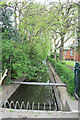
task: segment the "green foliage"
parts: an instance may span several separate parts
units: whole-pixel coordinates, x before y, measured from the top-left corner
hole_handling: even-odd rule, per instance
[[[2,9],[2,21],[1,19],[2,23],[2,34],[3,32],[2,38],[5,39],[3,38],[8,39],[12,39],[15,35],[15,26],[13,27],[12,23],[13,25],[13,19],[11,19],[12,14],[13,16],[13,11],[11,7],[8,7],[10,6],[6,3],[3,3],[2,6],[3,6]]]
[[[55,64],[55,70],[57,73],[57,74],[61,76],[60,78],[65,84],[66,82],[68,92],[71,94],[75,93],[74,92],[74,75],[73,71],[64,64],[62,64],[59,62]]]
[[[64,2],[66,3],[57,2],[57,4],[55,3],[50,5],[49,16],[50,16],[49,19],[50,23],[52,19],[51,30],[52,35],[51,36],[54,44],[54,48],[57,52],[58,49],[60,49],[60,54],[61,54],[59,59],[62,60],[63,60],[63,47],[61,47],[65,45],[63,44],[70,39],[65,38],[67,34],[69,34],[68,38],[72,37],[74,36],[75,20],[78,20],[76,19],[77,15],[77,7],[76,3],[72,3],[69,1]],[[72,24],[73,21],[73,26]],[[70,32],[71,30],[71,34]],[[55,12],[56,11],[58,12]],[[76,25],[77,27],[77,24]],[[62,39],[59,39],[60,38]]]
[[[74,67],[74,61],[61,61],[67,65]]]
[[[59,53],[56,52],[56,58],[58,61],[59,57]],[[54,52],[52,52],[50,56],[52,58],[54,58]]]
[[[67,59],[70,60],[70,58]]]
[[[46,19],[46,12],[41,12],[41,10],[43,11],[44,6],[42,5],[31,2],[31,4],[26,4],[26,1],[25,3],[26,7],[25,8],[23,11],[22,6],[24,6],[25,5],[21,3],[21,6],[20,5],[18,6],[21,11],[21,17],[16,15],[14,18],[19,19],[19,23],[17,26],[17,32],[16,29],[16,25],[15,23],[13,27],[13,22],[16,23],[18,22],[12,21],[11,17],[12,19],[13,15],[13,10],[11,2],[10,4],[5,3],[3,4],[2,15],[2,30],[3,34],[2,36],[3,40],[2,52],[3,52],[2,56],[3,62],[3,72],[6,68],[7,69],[10,71],[11,71],[11,75],[12,79],[17,78],[19,78],[23,76],[27,76],[29,80],[30,79],[33,79],[36,74],[37,76],[37,71],[42,72],[44,72],[46,68],[45,67],[42,62],[44,60],[45,60],[48,54],[49,49],[51,49],[50,45],[51,46],[49,38],[49,31],[46,30],[47,26]],[[16,34],[18,34],[19,32],[19,36],[17,38]],[[17,5],[18,5],[17,1],[13,4],[17,3]],[[17,13],[16,12],[14,9],[15,13]],[[20,11],[16,11],[18,12]]]
[[[46,58],[48,54],[48,52],[51,48],[51,44],[50,41],[51,41],[49,37],[50,36],[49,31],[48,29],[47,31],[48,26],[47,21],[47,17],[48,15],[46,11],[45,13],[45,9],[44,5],[37,4],[33,2],[30,3],[32,4],[26,4],[26,6],[24,10],[24,13],[22,9],[22,13],[21,16],[23,16],[19,18],[22,20],[20,20],[21,22],[19,26],[18,25],[20,32],[19,31],[20,35],[20,39],[19,42],[21,39],[22,43],[23,43],[27,42],[31,50],[30,49],[31,53],[30,52],[31,56],[31,60],[33,60],[34,57],[33,56],[35,55],[36,59],[41,58],[41,60],[47,59]],[[34,63],[36,61],[35,59]],[[35,54],[34,53],[35,51]]]
[[[13,112],[13,110],[9,110],[9,112]]]
[[[55,68],[55,59],[54,59],[50,57],[48,57],[49,63],[50,61]]]
[[[73,97],[70,98],[73,100],[75,100],[75,98]]]
[[[36,71],[44,72],[46,69],[46,68],[43,64],[41,59],[41,55],[39,54],[37,49],[35,48],[37,47],[33,48],[34,47],[29,48],[27,44],[21,44],[20,42],[20,44],[15,41],[9,40],[3,40],[2,52],[3,52],[2,56],[3,62],[3,70],[7,69],[10,70],[11,70],[11,77],[14,78],[19,78],[23,76],[27,76],[29,80],[30,79],[33,79],[36,74],[37,74]],[[11,60],[11,65],[10,62],[10,58]]]
[[[75,59],[71,58],[72,61]]]
[[[58,61],[60,62],[58,63],[65,64],[65,62],[63,61]]]

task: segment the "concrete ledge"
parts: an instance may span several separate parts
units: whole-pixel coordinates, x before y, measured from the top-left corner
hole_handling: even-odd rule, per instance
[[[78,113],[76,112],[72,113],[74,112],[68,112],[54,111],[34,111],[20,110],[11,110],[11,111],[8,109],[0,109],[0,112],[2,112],[2,118],[78,118]]]
[[[16,90],[20,85],[18,84],[9,84],[11,85],[6,85],[2,86],[2,106],[5,102],[5,101],[9,99],[9,98]],[[20,82],[21,82],[25,80],[26,77],[22,77],[22,78],[16,80]]]
[[[60,97],[62,104],[63,109],[62,107],[63,111],[78,111],[78,101],[77,100],[73,100],[69,97],[71,96],[68,96],[67,88],[65,87],[57,87],[57,88],[59,92]],[[59,78],[55,71],[53,66],[48,62],[50,68],[54,77],[55,83],[59,83],[63,84],[63,83]],[[52,82],[54,82],[53,80]]]

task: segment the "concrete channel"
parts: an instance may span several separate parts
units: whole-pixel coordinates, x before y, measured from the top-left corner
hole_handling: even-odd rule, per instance
[[[12,109],[0,108],[0,116],[2,116],[2,118],[78,118],[79,116],[78,105],[78,101],[76,100],[71,100],[70,95],[69,97],[67,91],[66,87],[63,87],[59,86],[61,87],[57,86],[59,87],[54,86],[53,88],[55,95],[56,101],[58,106],[58,110],[60,111],[42,111],[32,110],[34,111],[30,110],[32,111],[28,110],[18,110]],[[2,91],[0,95],[0,99],[1,97],[2,95],[2,104],[4,104],[6,100],[8,100],[10,97],[16,90],[19,86],[19,84],[12,84],[6,87],[7,86],[4,86],[2,87]],[[49,75],[52,83],[58,83],[63,84],[62,82],[57,75],[54,70],[53,66],[48,62],[47,63],[49,71]],[[22,78],[18,80],[16,80],[20,82],[24,81],[25,77],[23,78]]]

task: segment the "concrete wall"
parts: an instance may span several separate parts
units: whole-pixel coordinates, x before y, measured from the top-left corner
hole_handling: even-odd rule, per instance
[[[18,84],[12,84],[8,85],[2,85],[2,105],[3,105],[5,101],[9,99],[10,97],[16,90],[20,85]],[[18,82],[19,81],[20,82],[24,81],[26,77],[22,77],[22,78],[15,80]]]

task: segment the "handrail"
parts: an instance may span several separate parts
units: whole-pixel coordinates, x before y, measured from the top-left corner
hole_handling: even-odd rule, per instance
[[[11,84],[19,84],[32,85],[37,85],[50,86],[66,86],[66,84],[54,83],[44,83],[32,82],[11,82]]]

